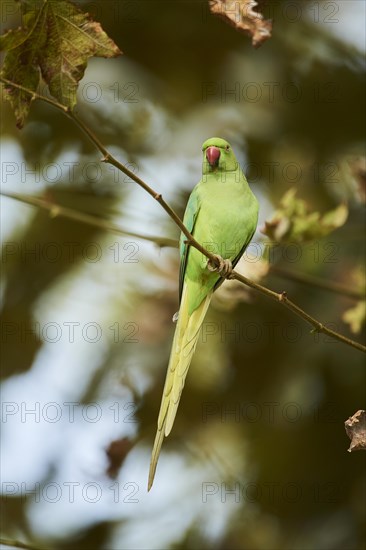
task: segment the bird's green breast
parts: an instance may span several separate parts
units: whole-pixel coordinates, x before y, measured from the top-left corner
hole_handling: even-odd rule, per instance
[[[239,178],[233,174],[232,178],[226,177],[226,181],[216,177],[212,177],[199,183],[194,191],[198,194],[198,200],[200,207],[195,224],[193,234],[196,240],[209,251],[232,261],[236,258],[244,246],[250,239],[256,228],[258,213],[258,204],[256,199],[243,176]],[[195,249],[191,247],[185,273],[185,281],[190,287],[188,308],[190,313],[198,307],[209,291],[213,289],[220,275],[207,269],[207,258]]]

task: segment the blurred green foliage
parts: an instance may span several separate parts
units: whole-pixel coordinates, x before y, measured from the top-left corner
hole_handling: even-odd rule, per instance
[[[115,503],[111,511],[98,514],[94,503],[80,516],[71,505],[60,513],[42,499],[44,519],[37,521],[37,504],[32,496],[3,496],[3,534],[10,538],[22,539],[53,548],[226,548],[256,550],[361,549],[365,543],[365,473],[363,453],[349,454],[343,422],[365,403],[365,379],[363,354],[311,331],[288,310],[250,291],[239,297],[233,286],[229,310],[220,303],[220,296],[211,306],[190,372],[173,433],[165,442],[152,496],[146,501],[145,482],[173,331],[171,317],[177,309],[178,261],[176,249],[161,249],[129,239],[117,239],[95,228],[17,203],[5,219],[2,266],[3,378],[7,399],[34,403],[36,387],[43,390],[45,401],[55,400],[50,391],[57,387],[61,400],[83,403],[117,401],[127,390],[133,397],[136,413],[135,433],[105,431],[103,439],[95,424],[95,462],[86,466],[77,453],[86,445],[82,430],[72,435],[55,423],[52,439],[37,440],[24,450],[23,461],[38,469],[32,477],[13,469],[11,481],[42,484],[69,481],[98,481],[121,464],[119,484],[137,483],[139,504]],[[352,338],[350,313],[342,322],[344,311],[362,307],[349,297],[278,275],[271,266],[362,289],[358,275],[364,263],[364,165],[365,75],[363,57],[348,20],[350,9],[362,10],[360,2],[305,2],[288,3],[281,1],[263,7],[265,16],[274,18],[273,37],[255,51],[248,39],[209,14],[206,2],[141,0],[82,2],[82,8],[92,12],[125,55],[117,60],[91,60],[79,90],[77,112],[94,130],[101,141],[182,212],[190,191],[200,178],[200,148],[203,140],[216,133],[232,142],[261,205],[261,224],[273,216],[288,221],[284,234],[269,236],[281,242],[269,259],[270,268],[257,276],[275,291],[286,290],[290,298],[319,320]],[[108,169],[95,172],[100,155],[66,117],[39,102],[34,102],[25,129],[18,132],[9,105],[3,104],[3,151],[10,152],[6,162],[18,164],[17,183],[11,178],[12,190],[40,194],[57,203],[108,218],[134,228],[176,239],[179,232],[147,195]],[[35,325],[48,322],[98,322],[109,336],[97,345],[83,341],[80,350],[65,340],[54,346]],[[74,161],[76,171],[54,179],[44,168]],[[84,251],[93,242],[104,254],[96,263]],[[210,517],[224,525],[218,537],[210,536]],[[53,261],[44,253],[51,245],[63,253]],[[37,384],[42,350],[45,355],[43,384]],[[18,381],[26,393],[12,395],[7,388]],[[19,17],[10,10],[5,27],[15,27]],[[209,481],[216,492],[203,501],[203,489]],[[15,452],[7,435],[3,442],[3,454]],[[77,242],[72,260],[64,253],[69,242]],[[2,199],[4,214],[10,211],[10,199]],[[195,516],[186,526],[183,521],[193,509]],[[13,438],[22,446],[23,439],[13,429]],[[138,466],[132,479],[130,459]],[[39,248],[40,256],[23,253]],[[56,438],[69,438],[58,448]],[[123,330],[116,338],[115,323]],[[112,443],[129,439],[130,445]]]

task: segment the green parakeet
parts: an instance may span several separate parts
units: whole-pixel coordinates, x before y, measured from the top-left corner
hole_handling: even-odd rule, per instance
[[[186,377],[197,343],[201,327],[214,292],[225,279],[219,274],[231,264],[234,268],[250,242],[256,229],[258,216],[258,202],[252,192],[229,143],[221,138],[211,138],[204,142],[202,149],[203,153],[203,169],[201,181],[196,185],[190,196],[186,209],[183,222],[199,243],[209,251],[222,258],[221,269],[214,270],[206,257],[193,247],[188,246],[185,242],[186,238],[182,232],[180,240],[180,305],[158,420],[158,426],[151,459],[148,486],[149,491],[154,479],[157,463],[164,437],[169,435],[173,425]]]

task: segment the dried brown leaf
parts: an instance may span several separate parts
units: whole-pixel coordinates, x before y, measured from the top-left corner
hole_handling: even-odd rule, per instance
[[[348,436],[351,440],[350,446],[348,450],[350,452],[358,450],[366,450],[366,410],[359,410],[345,422],[345,426],[346,432]]]
[[[222,18],[237,30],[245,33],[252,37],[252,45],[257,48],[271,36],[272,26],[272,21],[264,19],[263,15],[256,11],[254,7],[258,6],[258,2],[251,0],[209,0],[209,6],[212,13]]]
[[[123,463],[128,454],[133,446],[133,442],[127,438],[120,438],[122,439],[112,441],[106,451],[109,463],[108,468],[106,473],[112,478],[116,478]]]

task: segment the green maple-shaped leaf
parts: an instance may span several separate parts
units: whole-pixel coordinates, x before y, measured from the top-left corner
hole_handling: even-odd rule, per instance
[[[82,12],[73,4],[67,0],[22,0],[22,27],[9,31],[0,37],[0,49],[7,51],[1,76],[6,79],[35,92],[42,76],[52,95],[61,103],[71,109],[75,106],[77,86],[83,76],[89,57],[96,56],[109,58],[117,56],[122,53],[112,40],[106,34],[99,23],[92,20],[88,14]],[[5,96],[10,102],[15,113],[17,126],[22,127],[28,114],[32,98],[29,93],[7,85],[5,89]]]

